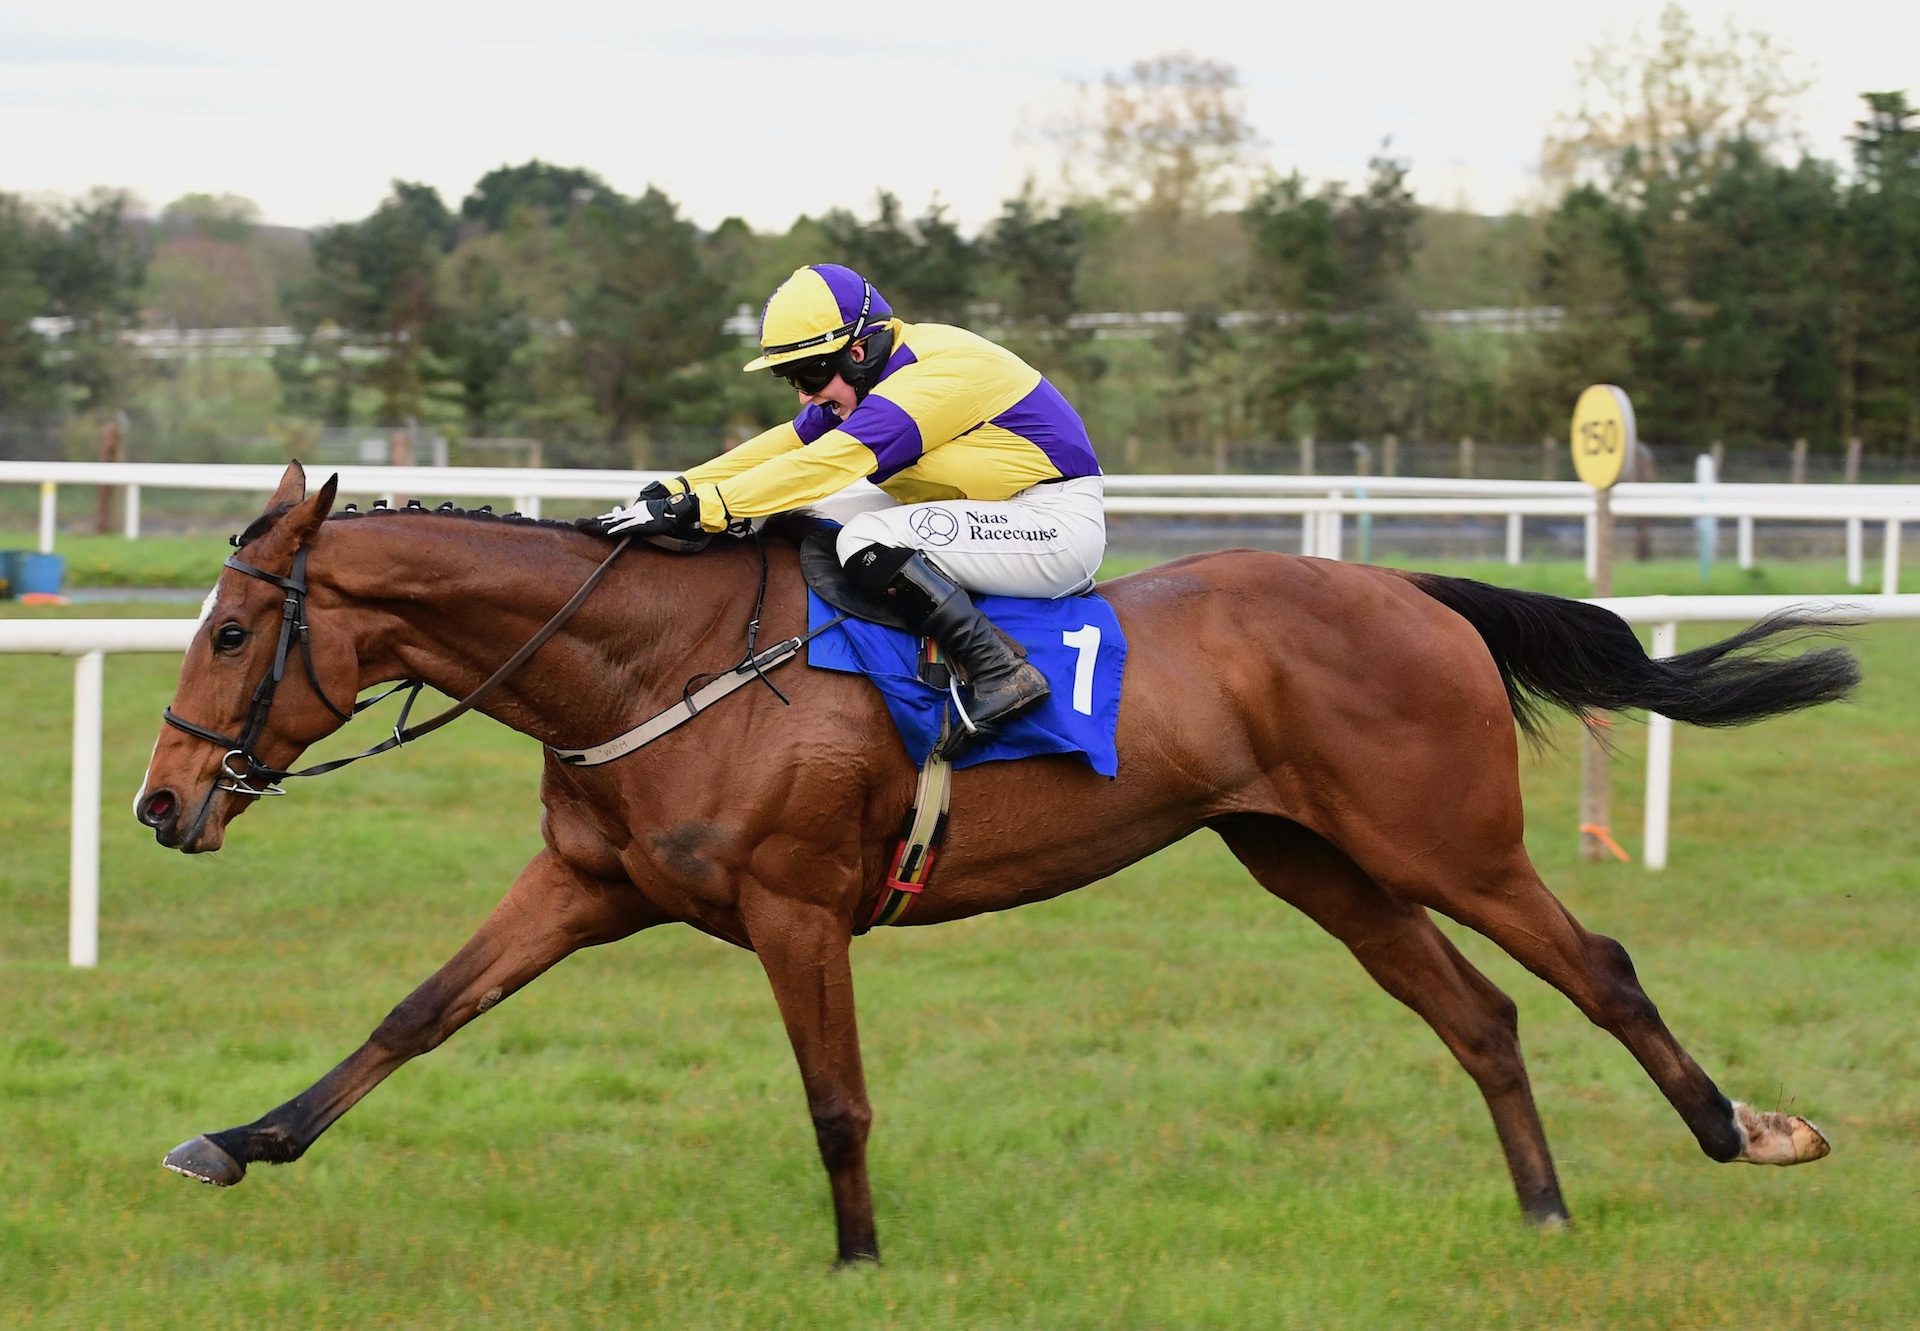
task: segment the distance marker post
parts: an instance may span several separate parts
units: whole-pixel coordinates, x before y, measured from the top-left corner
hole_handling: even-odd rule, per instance
[[[1634,412],[1628,395],[1617,386],[1601,384],[1585,388],[1576,403],[1571,426],[1571,448],[1577,477],[1595,489],[1595,504],[1590,550],[1590,568],[1594,596],[1612,596],[1613,524],[1609,491],[1624,473],[1638,444]],[[1597,860],[1611,855],[1624,861],[1628,858],[1610,832],[1609,756],[1599,732],[1610,723],[1604,716],[1584,715],[1587,731],[1583,761],[1580,851],[1582,859]]]

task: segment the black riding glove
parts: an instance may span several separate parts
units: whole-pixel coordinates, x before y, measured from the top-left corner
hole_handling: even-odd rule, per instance
[[[686,540],[694,540],[704,535],[699,519],[699,500],[690,490],[674,494],[664,483],[655,481],[643,488],[634,503],[583,522],[581,526],[605,536],[628,535],[642,537],[666,536]]]

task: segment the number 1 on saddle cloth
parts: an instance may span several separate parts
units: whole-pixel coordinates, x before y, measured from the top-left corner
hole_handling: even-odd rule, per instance
[[[977,595],[974,602],[988,618],[1027,649],[1030,661],[1046,675],[1053,692],[1037,706],[1009,722],[1002,732],[968,746],[954,760],[955,769],[1043,754],[1078,754],[1102,776],[1113,777],[1117,771],[1115,736],[1127,645],[1116,616],[1107,602],[1096,593],[1052,601]],[[808,664],[816,668],[866,675],[879,688],[913,763],[922,764],[938,740],[954,704],[946,691],[922,680],[919,639],[901,630],[849,619],[808,643]],[[835,610],[809,591],[809,630],[818,629],[834,618]]]

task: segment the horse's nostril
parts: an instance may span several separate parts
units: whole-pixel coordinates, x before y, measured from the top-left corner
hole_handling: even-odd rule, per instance
[[[151,794],[142,802],[138,815],[139,819],[144,825],[157,828],[167,821],[177,806],[176,796],[170,790],[160,790]]]

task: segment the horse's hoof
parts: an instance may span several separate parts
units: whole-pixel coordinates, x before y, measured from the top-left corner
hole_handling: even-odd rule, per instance
[[[245,1165],[235,1159],[224,1149],[205,1136],[200,1136],[178,1146],[168,1153],[163,1162],[165,1168],[199,1182],[222,1187],[233,1186],[245,1177]]]
[[[1748,1163],[1787,1166],[1814,1161],[1831,1154],[1831,1147],[1826,1137],[1813,1123],[1801,1116],[1774,1111],[1756,1111],[1744,1104],[1735,1102],[1735,1114],[1745,1138],[1745,1147],[1736,1159]]]

